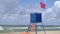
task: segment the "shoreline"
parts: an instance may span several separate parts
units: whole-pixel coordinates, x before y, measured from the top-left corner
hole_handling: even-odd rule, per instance
[[[46,34],[60,34],[60,31],[46,31]],[[8,33],[0,33],[1,34],[20,34],[22,32],[10,32]],[[38,31],[38,34],[44,34],[44,32],[42,31]],[[29,32],[32,34],[35,34],[34,30],[33,32]]]

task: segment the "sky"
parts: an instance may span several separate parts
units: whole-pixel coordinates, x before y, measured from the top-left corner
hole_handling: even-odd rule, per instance
[[[36,13],[34,12],[42,13],[42,23],[45,25],[60,25],[60,0],[0,0],[0,25],[29,25],[30,23],[30,13]],[[44,2],[46,4],[46,8],[45,9],[41,9],[40,6],[40,1]],[[40,24],[39,23],[39,25],[40,25]]]

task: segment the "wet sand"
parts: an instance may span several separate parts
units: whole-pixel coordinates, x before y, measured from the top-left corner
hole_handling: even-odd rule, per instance
[[[60,34],[60,31],[46,31],[46,34]],[[9,33],[0,33],[1,34],[20,34],[22,32],[11,32]],[[44,32],[42,31],[38,31],[38,34],[44,34]],[[35,34],[35,32],[30,32],[31,34]]]

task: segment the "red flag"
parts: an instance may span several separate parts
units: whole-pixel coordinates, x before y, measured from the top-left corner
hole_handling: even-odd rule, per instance
[[[41,2],[40,5],[41,8],[45,9],[45,4]]]

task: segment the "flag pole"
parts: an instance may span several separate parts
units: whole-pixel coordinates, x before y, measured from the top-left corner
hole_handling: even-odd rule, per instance
[[[42,2],[42,0],[40,2],[40,7],[45,10],[42,11],[46,10],[45,9],[45,2]],[[46,33],[43,23],[41,23],[44,31],[44,34],[46,34]],[[44,0],[44,1],[45,1],[46,0]]]

